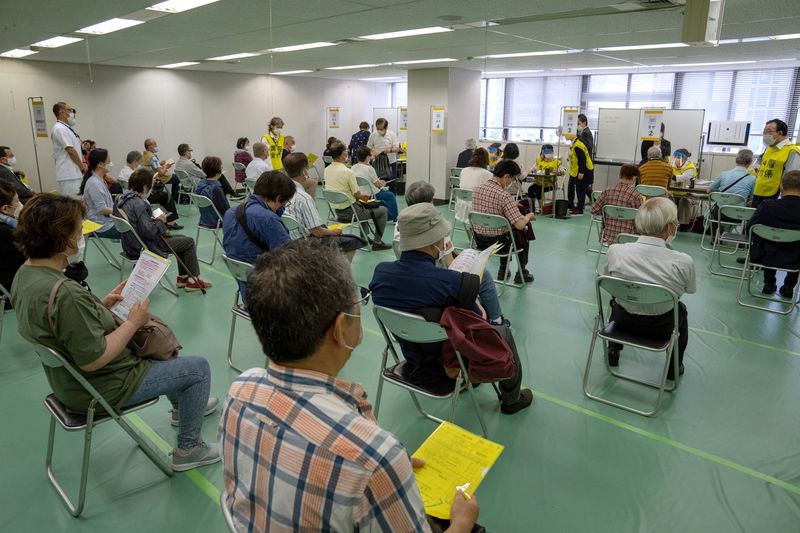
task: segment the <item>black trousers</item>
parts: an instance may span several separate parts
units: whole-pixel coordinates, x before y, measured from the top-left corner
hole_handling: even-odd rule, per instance
[[[568,184],[568,193],[567,197],[569,206],[570,208],[575,207],[575,196],[577,192],[577,208],[583,210],[585,206],[585,201],[587,197],[591,200],[593,179],[593,175],[587,172],[581,180],[576,177],[570,177]]]
[[[222,188],[225,195],[230,196],[236,193],[223,173],[219,178],[219,182]]]
[[[798,282],[799,272],[787,272],[783,284],[786,290],[793,289]],[[764,285],[776,285],[776,280],[777,270],[764,268],[763,271]]]
[[[772,199],[776,199],[779,197],[780,191],[779,191],[774,194],[775,195],[767,196],[753,195],[750,207],[756,208],[761,203],[765,200]]]
[[[478,248],[482,250],[490,246],[495,243],[500,243],[505,246],[499,253],[507,253],[511,244],[511,236],[509,232],[499,236],[485,236],[476,232],[474,236]],[[520,250],[519,258],[523,269],[525,268],[528,262],[529,248],[529,240],[516,236],[519,234],[513,231],[516,247]],[[508,257],[500,257],[500,272],[505,273],[507,269]]]
[[[639,315],[630,313],[612,299],[611,306],[611,319],[621,330],[649,337],[661,339],[669,335],[674,327],[673,311],[660,315]],[[684,354],[688,341],[688,319],[687,310],[683,302],[679,302],[679,364],[683,363]],[[609,349],[621,350],[623,345],[617,343],[609,342]]]

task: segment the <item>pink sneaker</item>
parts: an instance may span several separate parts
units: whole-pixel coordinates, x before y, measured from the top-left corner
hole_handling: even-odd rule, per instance
[[[209,289],[212,287],[212,284],[208,282],[205,282],[199,278],[195,278],[195,280],[187,280],[187,282],[183,288],[188,292],[197,291],[202,289],[200,288]]]

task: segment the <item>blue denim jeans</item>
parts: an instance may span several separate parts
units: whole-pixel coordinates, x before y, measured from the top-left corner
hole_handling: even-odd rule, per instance
[[[496,320],[502,316],[502,311],[493,278],[488,269],[484,271],[479,288],[479,300],[486,312],[489,321]]]
[[[390,191],[382,190],[375,194],[375,198],[381,202],[387,209],[388,213],[388,219],[393,221],[397,219],[398,215],[398,207],[396,197],[394,193]]]
[[[153,360],[150,369],[138,388],[124,406],[132,405],[162,395],[168,398],[174,409],[178,409],[179,419],[177,447],[181,449],[188,449],[194,447],[200,439],[203,418],[210,392],[210,366],[205,358],[194,356],[182,356],[168,361]]]
[[[112,227],[105,231],[98,231],[94,233],[100,238],[120,240],[121,239],[121,235],[116,227],[112,226]]]

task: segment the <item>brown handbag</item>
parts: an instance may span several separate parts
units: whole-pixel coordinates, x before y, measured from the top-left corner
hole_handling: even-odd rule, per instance
[[[163,321],[154,315],[150,315],[147,323],[135,332],[128,345],[134,355],[141,358],[160,360],[168,360],[176,357],[182,347],[173,332]],[[54,284],[49,297],[47,315],[51,328],[55,334],[55,325],[52,317],[55,299],[59,288],[68,279],[62,278]],[[113,314],[115,323],[118,327],[124,322]]]

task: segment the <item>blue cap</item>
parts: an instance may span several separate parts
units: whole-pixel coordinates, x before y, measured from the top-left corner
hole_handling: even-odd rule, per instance
[[[542,153],[552,153],[554,152],[553,148],[542,148]]]

